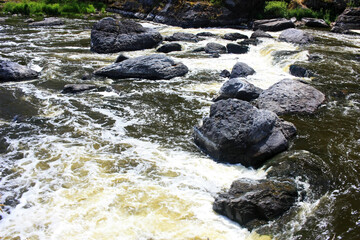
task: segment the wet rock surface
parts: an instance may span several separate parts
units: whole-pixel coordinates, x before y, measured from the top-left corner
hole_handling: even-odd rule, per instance
[[[217,161],[233,163],[240,163],[247,167],[260,167],[266,160],[288,148],[288,140],[283,131],[280,120],[275,113],[265,110],[259,110],[247,102],[235,99],[228,99],[226,100],[221,100],[213,104],[210,109],[210,116],[203,119],[203,125],[194,128],[194,138],[195,142],[204,152],[208,154]]]
[[[6,60],[0,60],[0,82],[15,81],[27,80],[34,79],[38,77],[39,73],[25,66],[21,65],[17,63]]]
[[[254,21],[253,28],[254,30],[258,30],[259,29],[263,31],[273,31],[271,32],[277,31],[281,31],[290,28],[294,28],[295,26],[293,22],[284,18],[279,18],[281,19],[274,19],[256,20]]]
[[[238,33],[228,33],[224,35],[223,38],[227,40],[235,41],[239,39],[248,39],[248,37],[246,35]]]
[[[64,25],[65,23],[66,22],[62,19],[57,18],[53,17],[49,17],[51,18],[46,18],[42,21],[37,22],[33,22],[29,23],[29,26],[35,27],[46,26],[53,26]]]
[[[226,45],[226,46],[228,53],[243,54],[247,53],[249,51],[249,47],[248,46],[244,44],[245,45],[239,44],[230,43]]]
[[[215,199],[213,206],[214,211],[226,216],[232,220],[237,222],[241,225],[251,230],[255,227],[275,219],[279,217],[292,207],[297,200],[298,194],[296,186],[294,182],[279,179],[275,180],[262,180],[240,179],[233,182],[230,189],[227,193],[220,193]]]
[[[292,64],[289,69],[291,75],[298,77],[312,77],[316,75],[311,71],[303,67],[298,65]]]
[[[301,30],[297,29],[287,29],[282,32],[279,37],[279,40],[292,43],[301,44],[306,44],[314,41],[314,38],[309,34]]]
[[[162,54],[152,54],[154,55],[144,56],[138,57],[125,60],[119,63],[115,63],[109,66],[104,67],[94,72],[95,75],[107,77],[115,79],[130,78],[143,78],[155,80],[158,79],[170,79],[179,76],[183,76],[188,72],[188,68],[183,64],[179,62],[176,62],[170,58]]]
[[[68,84],[66,85],[65,85],[62,91],[62,93],[78,93],[91,90],[96,89],[96,85],[86,84]]]
[[[249,101],[256,99],[260,94],[263,90],[259,88],[250,83],[245,80],[238,78],[234,78],[226,81],[221,88],[219,92],[219,96],[214,100],[217,101],[230,98],[235,98],[240,100]]]
[[[257,104],[260,109],[266,109],[274,112],[279,115],[290,114],[313,114],[318,108],[325,100],[325,95],[318,90],[313,87],[309,85],[296,80],[284,79],[267,89],[262,92],[257,100]]]
[[[237,62],[234,66],[231,72],[230,77],[231,78],[245,77],[251,75],[255,74],[255,70],[245,63],[241,62]]]
[[[331,27],[322,19],[310,18],[303,18],[301,20],[306,24],[304,25],[308,27],[321,28],[327,28]]]
[[[175,51],[180,51],[182,50],[182,46],[180,44],[176,43],[168,43],[170,44],[165,44],[159,47],[156,51],[159,52],[167,53]]]
[[[119,21],[113,18],[107,17],[94,24],[91,33],[91,51],[99,53],[114,53],[122,51],[131,51],[152,48],[158,45],[162,40],[162,36],[158,32],[151,30],[145,28],[141,25],[131,20],[125,20]]]
[[[343,13],[340,15],[338,17],[335,23],[335,26],[345,30],[352,29],[360,29],[360,7],[356,7],[358,8],[349,8],[345,9]]]
[[[227,51],[226,47],[224,45],[217,43],[212,42],[207,44],[206,44],[205,48],[205,52],[208,53],[212,54],[215,53],[226,53]]]

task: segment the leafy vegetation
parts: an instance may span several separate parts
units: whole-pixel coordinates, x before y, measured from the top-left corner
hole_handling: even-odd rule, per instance
[[[39,16],[43,15],[54,16],[75,16],[77,15],[94,13],[98,11],[104,12],[106,6],[104,3],[98,2],[90,3],[92,2],[84,2],[76,0],[64,0],[60,1],[48,0],[35,1],[23,0],[20,2],[6,2],[3,6],[2,11],[6,13],[28,15],[34,15]]]
[[[266,2],[265,6],[264,11],[261,17],[264,18],[275,18],[279,17],[290,18],[295,17],[299,20],[304,17],[321,18],[325,20],[326,22],[330,23],[330,22],[335,20],[336,17],[334,13],[331,12],[331,10],[325,10],[315,11],[308,8],[301,8],[289,9],[288,4],[287,2],[283,1],[268,1],[270,2]]]

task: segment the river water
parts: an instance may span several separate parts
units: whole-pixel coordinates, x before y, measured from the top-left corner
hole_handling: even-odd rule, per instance
[[[338,35],[323,31],[306,30],[316,37],[316,42],[306,46],[298,46],[266,38],[257,46],[252,46],[248,54],[224,54],[219,58],[212,58],[205,54],[190,52],[208,42],[229,43],[219,38],[209,38],[198,43],[182,43],[184,51],[167,54],[188,66],[190,71],[186,76],[164,81],[137,79],[114,80],[102,78],[81,79],[83,75],[91,74],[97,68],[111,64],[118,54],[96,54],[89,51],[90,29],[95,20],[70,19],[65,26],[48,28],[29,28],[22,18],[13,18],[0,25],[0,57],[26,65],[42,73],[38,80],[0,84],[0,154],[1,158],[0,203],[4,203],[0,224],[0,239],[142,239],[146,240],[191,239],[273,239],[357,239],[360,235],[360,189],[359,185],[360,159],[360,90],[359,86],[360,66],[360,37]],[[247,230],[212,211],[213,198],[219,191],[228,189],[233,180],[240,178],[260,179],[267,177],[264,169],[255,170],[236,165],[216,163],[197,149],[192,140],[192,129],[208,112],[213,98],[226,79],[219,77],[220,70],[231,70],[236,61],[244,61],[258,72],[247,80],[264,89],[284,78],[293,78],[288,73],[289,64],[300,62],[319,75],[314,79],[303,79],[327,94],[327,101],[315,116],[294,116],[286,118],[297,126],[299,134],[286,154],[290,156],[312,154],[328,165],[334,178],[330,191],[319,198],[297,203],[297,210],[292,219],[265,236]],[[144,26],[157,29],[165,36],[178,31],[195,33],[207,31],[220,35],[229,32],[240,32],[249,36],[253,32],[246,30],[222,29],[184,29],[146,22],[142,22]],[[97,85],[99,90],[74,95],[61,93],[63,86],[70,83],[88,83]],[[155,49],[123,53],[130,57],[153,54]],[[307,62],[309,53],[321,55],[322,59],[316,62]],[[280,33],[271,33],[276,38]]]

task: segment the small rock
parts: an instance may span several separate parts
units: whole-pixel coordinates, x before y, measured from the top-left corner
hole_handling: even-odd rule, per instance
[[[165,41],[180,41],[193,42],[197,42],[201,40],[195,35],[190,33],[176,32],[178,33],[175,33],[171,36],[165,38]]]
[[[201,37],[216,37],[217,35],[210,32],[200,32],[202,33],[197,33],[196,36]]]
[[[96,86],[95,85],[85,84],[68,84],[64,86],[62,93],[77,93],[86,91],[91,90],[96,88]]]
[[[255,74],[255,70],[249,66],[245,63],[241,62],[237,62],[234,66],[231,72],[230,78],[246,77],[247,76]]]
[[[180,44],[176,43],[168,43],[170,44],[165,44],[158,48],[156,51],[159,52],[167,53],[175,51],[180,51],[182,50],[182,46]]]
[[[225,78],[229,78],[230,76],[230,72],[227,70],[222,70],[219,76]]]
[[[197,48],[191,51],[194,53],[201,52],[205,52],[205,47],[201,47]]]
[[[34,19],[30,18],[27,19],[23,22],[26,23],[33,23],[34,21]]]
[[[253,32],[250,38],[252,39],[261,38],[274,38],[271,35],[261,30],[255,30],[257,31]]]
[[[243,54],[247,53],[249,51],[249,47],[245,45],[241,45],[232,43],[228,43],[226,47],[228,51],[228,53]]]
[[[304,25],[308,27],[321,28],[327,28],[331,27],[322,19],[310,18],[302,18],[302,21],[306,24]]]
[[[310,54],[308,55],[307,56],[309,61],[320,61],[322,59],[321,56],[314,54]]]
[[[61,19],[53,17],[49,17],[51,18],[45,18],[43,21],[35,22],[30,23],[29,26],[37,27],[38,26],[53,26],[64,25],[65,23],[65,21]]]
[[[120,54],[115,61],[115,63],[118,63],[123,61],[129,59],[129,58],[122,54]]]
[[[0,60],[0,82],[15,81],[27,80],[34,79],[38,77],[39,73],[25,66],[23,66],[17,63],[6,60]]]
[[[208,53],[212,54],[213,53],[226,53],[227,50],[226,47],[218,43],[214,43],[213,42],[206,44],[205,48],[205,52]]]
[[[240,42],[238,42],[238,44],[243,45],[252,45],[257,46],[261,41],[257,39],[246,39]]]
[[[227,40],[235,41],[239,39],[248,39],[248,36],[238,33],[228,33],[226,34],[225,34],[223,38]]]
[[[293,64],[294,65],[291,65],[289,69],[291,75],[292,74],[293,76],[300,77],[313,77],[314,75],[315,74],[311,71],[303,67]]]
[[[246,101],[250,101],[255,99],[259,97],[259,96],[262,91],[263,90],[259,88],[250,83],[245,80],[238,78],[233,78],[226,81],[221,88],[219,92],[219,96],[213,101],[217,101],[225,99],[233,98]]]

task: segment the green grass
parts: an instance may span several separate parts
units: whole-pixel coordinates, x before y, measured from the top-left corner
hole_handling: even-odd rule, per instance
[[[262,18],[276,18],[280,17],[289,18],[295,17],[299,20],[304,17],[320,18],[325,20],[328,23],[335,20],[336,16],[329,10],[325,10],[316,11],[309,9],[300,8],[292,9],[288,9],[288,3],[284,1],[269,1],[271,2],[266,2],[263,14],[262,13]]]
[[[96,3],[77,1],[79,0],[70,0],[56,1],[50,0],[32,1],[24,0],[20,2],[6,2],[3,6],[2,11],[5,13],[42,16],[40,15],[57,16],[74,16],[86,14],[94,13],[98,11],[104,12],[106,7],[105,3],[96,2]]]

